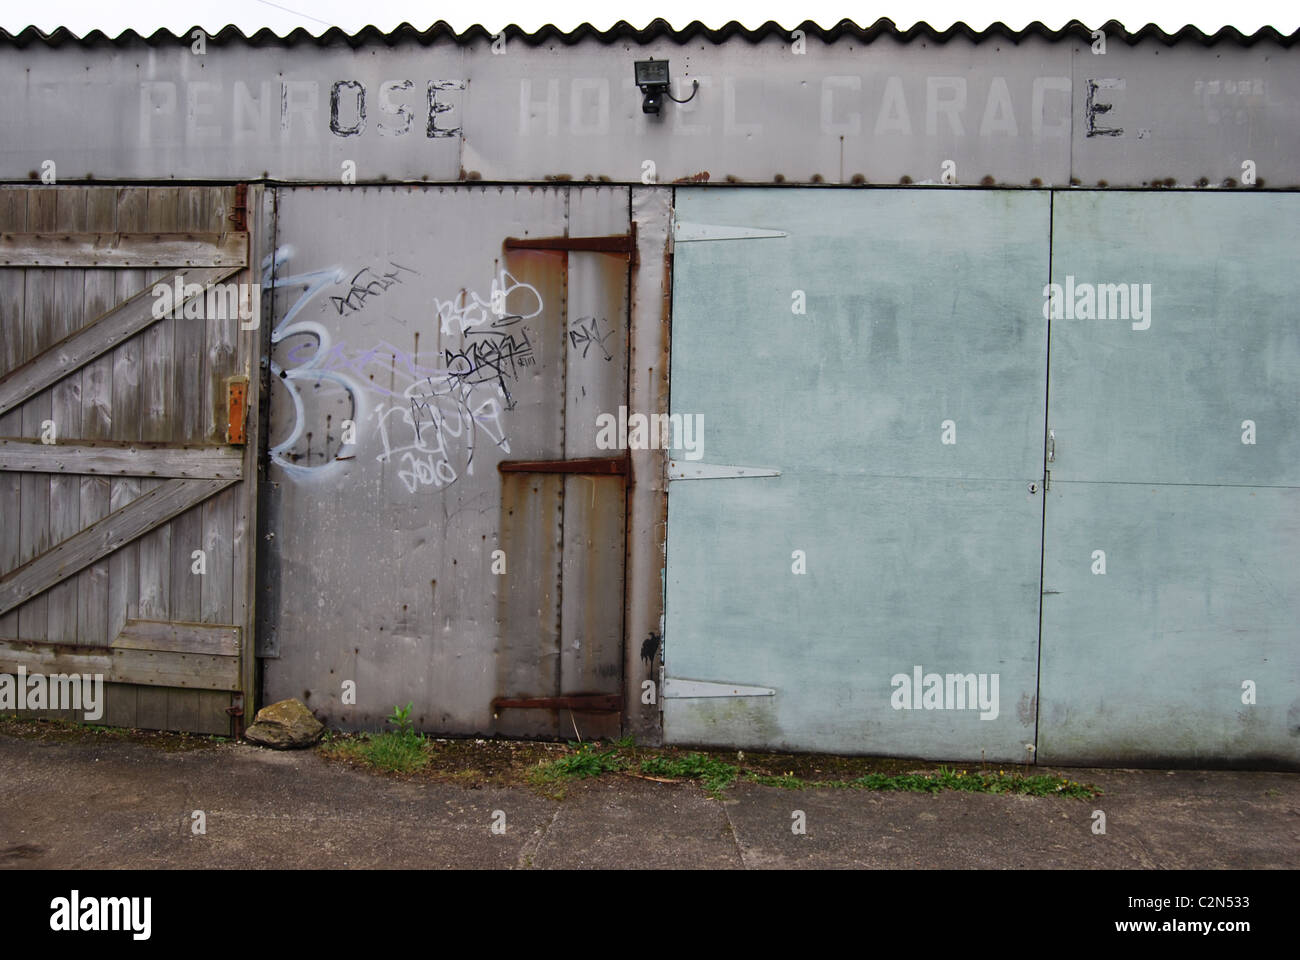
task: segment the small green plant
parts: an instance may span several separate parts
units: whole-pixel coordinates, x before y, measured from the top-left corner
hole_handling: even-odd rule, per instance
[[[406,734],[412,732],[412,723],[410,719],[413,703],[410,702],[404,707],[395,706],[393,711],[387,719],[387,722],[395,726],[398,734]]]

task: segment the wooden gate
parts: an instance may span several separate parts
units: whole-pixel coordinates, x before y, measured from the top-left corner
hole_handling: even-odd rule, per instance
[[[253,703],[255,661],[252,642],[257,448],[257,411],[260,299],[253,268],[260,255],[247,223],[261,202],[261,189],[241,186],[130,187],[0,187],[0,675],[103,675],[103,725],[229,734]],[[86,711],[24,711],[81,720]]]

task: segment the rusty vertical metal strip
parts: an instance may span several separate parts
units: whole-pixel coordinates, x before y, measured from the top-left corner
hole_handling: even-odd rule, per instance
[[[667,517],[666,450],[629,451],[633,481],[628,485],[624,673],[625,704],[624,732],[647,744],[661,743],[663,734],[659,694],[663,611],[663,579]],[[632,278],[630,299],[628,409],[647,414],[668,413],[668,359],[671,307],[671,238],[672,190],[638,186],[630,191],[632,216],[637,225],[638,265]],[[643,702],[643,683],[654,683],[654,703]]]
[[[632,252],[627,189],[622,187],[590,186],[569,189],[568,270],[565,340],[565,458],[591,460],[605,475],[570,474],[565,478],[562,601],[561,693],[621,693],[623,666],[623,608],[626,522],[624,481],[619,473],[627,470],[626,452],[603,448],[599,427],[603,416],[617,418],[626,400],[627,289],[628,263]],[[617,737],[621,732],[621,718],[613,716],[576,724],[584,737]]]
[[[560,695],[560,668],[564,476],[516,471],[504,465],[500,470],[500,547],[507,559],[509,573],[497,585],[497,696],[507,698],[552,697]],[[514,399],[511,454],[527,457],[526,463],[545,463],[564,458],[564,365],[559,350],[563,342],[566,294],[566,253],[546,250],[508,250],[504,256],[504,268],[513,283],[526,284],[537,291],[542,313],[523,324],[536,359],[534,366],[524,368],[519,381],[506,384],[508,389],[530,382]],[[555,738],[562,735],[559,710],[522,712],[493,711],[492,730],[503,735]],[[505,305],[507,316],[527,311],[521,301],[507,297]]]

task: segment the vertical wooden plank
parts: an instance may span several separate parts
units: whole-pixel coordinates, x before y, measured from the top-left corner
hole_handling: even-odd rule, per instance
[[[204,394],[202,384],[205,329],[210,319],[174,319],[173,365],[174,373],[173,395],[168,406],[166,423],[171,441],[190,443],[200,441],[204,425],[201,407]],[[194,574],[193,552],[204,548],[202,507],[182,514],[171,521],[170,619],[196,621],[200,618],[202,585],[207,574]],[[176,229],[197,230],[203,228],[205,188],[176,188],[178,199]]]
[[[203,310],[203,319],[178,319],[174,320],[173,363],[174,391],[168,417],[171,440],[188,443],[201,440],[204,428],[203,402],[206,397],[204,382],[206,328],[212,323]],[[181,514],[171,521],[170,620],[198,621],[201,615],[204,584],[211,572],[215,558],[208,553],[204,559],[206,573],[194,573],[194,551],[207,549],[204,534],[204,505]],[[208,188],[202,187],[174,188],[177,195],[176,230],[204,230],[210,207]],[[198,691],[168,690],[168,728],[195,731],[198,721]]]
[[[24,292],[24,347],[25,359],[35,355],[53,343],[54,283],[54,269],[28,269]],[[50,476],[45,474],[24,474],[21,479],[20,550],[21,560],[25,562],[50,547]],[[27,227],[32,232],[54,231],[56,225],[57,188],[39,188],[28,191]],[[48,594],[41,594],[19,608],[18,636],[22,639],[45,641],[48,629]],[[22,435],[31,438],[41,437],[44,423],[52,418],[52,391],[46,389],[22,405]]]
[[[262,443],[260,407],[268,398],[263,397],[260,361],[264,347],[269,349],[269,310],[263,311],[261,305],[261,260],[272,253],[275,234],[275,195],[260,185],[250,185],[247,191],[246,203],[250,244],[249,269],[243,273],[247,282],[258,285],[252,299],[253,314],[260,321],[257,329],[237,329],[238,371],[249,375],[248,402],[249,413],[243,463],[243,482],[231,491],[238,498],[234,506],[232,548],[233,561],[232,606],[233,622],[242,627],[241,662],[241,682],[245,723],[251,722],[259,706],[258,674],[256,652],[257,549],[258,539],[259,450]]]
[[[21,269],[0,269],[0,349],[0,370],[7,372],[17,366],[25,355],[24,341],[25,271]],[[21,475],[17,473],[0,473],[0,510],[7,521],[0,525],[0,574],[16,568],[21,562],[20,530],[21,522]],[[0,231],[26,232],[28,188],[0,187]],[[0,417],[0,435],[13,436],[22,433],[22,409],[15,409]],[[0,617],[0,636],[18,636],[18,611],[13,611]]]
[[[202,505],[204,546],[208,562],[208,574],[203,578],[202,621],[213,623],[238,623],[234,618],[234,580],[236,572],[236,559],[234,551],[234,523],[241,489],[256,481],[245,480],[240,486],[223,492]],[[218,413],[224,408],[225,380],[239,372],[237,348],[240,321],[236,318],[219,320],[209,317],[206,322],[204,402],[202,433],[216,442],[224,442],[226,422]],[[226,226],[232,188],[210,188],[207,209],[210,219],[203,229],[218,230]],[[209,716],[209,721],[230,720],[224,711],[230,704],[229,695],[218,693],[213,699],[221,699],[220,716]],[[231,278],[231,282],[247,283],[253,272],[250,268]]]
[[[54,273],[54,311],[51,320],[52,336],[56,342],[83,325],[85,269],[63,267]],[[81,530],[79,476],[51,474],[50,479],[50,544],[56,544]],[[78,576],[72,576],[48,590],[48,620],[47,637],[50,642],[75,644],[78,636]],[[64,377],[51,388],[51,415],[61,440],[82,439],[82,370],[77,370]],[[56,227],[59,231],[82,232],[86,231],[87,187],[60,187],[56,195]]]
[[[141,334],[140,409],[142,440],[165,441],[173,439],[174,401],[174,338],[176,321],[165,317]],[[172,530],[169,522],[140,539],[139,575],[140,579],[139,608],[141,618],[163,620],[171,619],[170,603]],[[147,229],[156,232],[173,232],[177,231],[179,190],[175,188],[148,188]],[[168,726],[167,710],[169,697],[166,689],[141,687],[137,691],[137,724],[143,728],[165,730]],[[146,281],[152,283],[163,275],[163,271],[151,271]],[[155,480],[141,484],[142,492],[158,484]]]
[[[78,573],[78,643],[106,646],[116,635],[109,628],[109,592],[110,560],[106,558]],[[82,370],[82,436],[89,440],[110,439],[112,424],[112,352],[95,359]],[[112,270],[86,270],[84,286],[84,317],[91,320],[116,305],[116,279]],[[107,477],[83,476],[80,480],[81,522],[86,526],[107,515],[110,507],[111,480]],[[110,232],[116,230],[116,188],[99,187],[90,189],[87,201],[86,229],[91,232]]]
[[[113,351],[112,396],[110,435],[114,440],[137,440],[141,438],[140,403],[141,337],[131,337]],[[109,555],[109,612],[108,635],[111,641],[123,627],[127,619],[139,617],[139,542],[133,542]],[[130,685],[110,684],[105,687],[105,723],[115,726],[136,726],[138,718],[138,688]],[[117,191],[117,229],[121,231],[145,230],[148,223],[146,188],[127,187]],[[129,503],[143,492],[139,478],[113,478],[110,483],[110,512]],[[146,283],[146,273],[136,270],[115,270],[116,291],[115,300],[121,302],[140,291]]]

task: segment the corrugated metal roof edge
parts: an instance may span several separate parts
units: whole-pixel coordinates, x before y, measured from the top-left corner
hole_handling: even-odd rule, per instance
[[[789,29],[771,20],[752,30],[733,20],[715,30],[696,20],[678,31],[663,19],[655,19],[641,29],[621,20],[603,32],[587,22],[568,32],[548,24],[531,33],[513,25],[505,27],[506,38],[534,45],[555,42],[571,45],[590,40],[605,44],[623,42],[645,43],[666,38],[681,44],[702,38],[718,44],[738,36],[753,43],[775,35],[787,40],[795,28],[827,42],[847,37],[868,41],[885,36],[907,41],[923,39],[945,42],[959,36],[975,41],[1002,39],[1016,44],[1030,35],[1055,41],[1070,38],[1092,41],[1092,29],[1104,30],[1109,40],[1118,39],[1131,45],[1152,38],[1167,46],[1186,41],[1206,46],[1227,42],[1246,47],[1266,40],[1288,48],[1300,38],[1300,29],[1286,36],[1270,26],[1247,36],[1233,27],[1224,27],[1210,35],[1189,24],[1170,35],[1151,22],[1132,33],[1113,18],[1095,29],[1074,19],[1057,31],[1036,20],[1021,30],[1013,30],[999,20],[980,32],[959,21],[942,32],[922,21],[903,31],[890,20],[882,17],[866,28],[846,19],[827,29],[810,20]],[[479,24],[459,33],[443,20],[422,31],[406,22],[386,33],[370,25],[352,34],[332,26],[316,37],[300,26],[282,37],[265,27],[248,36],[231,24],[208,36],[208,44],[245,43],[254,46],[334,45],[341,43],[354,47],[375,43],[393,45],[410,40],[425,45],[448,40],[461,44],[492,39],[495,35]],[[36,44],[57,47],[67,44],[124,46],[139,41],[152,45],[189,42],[195,26],[182,37],[162,28],[146,37],[130,29],[113,38],[96,29],[80,37],[62,26],[47,34],[30,25],[15,35],[0,28],[0,41],[21,48]]]

